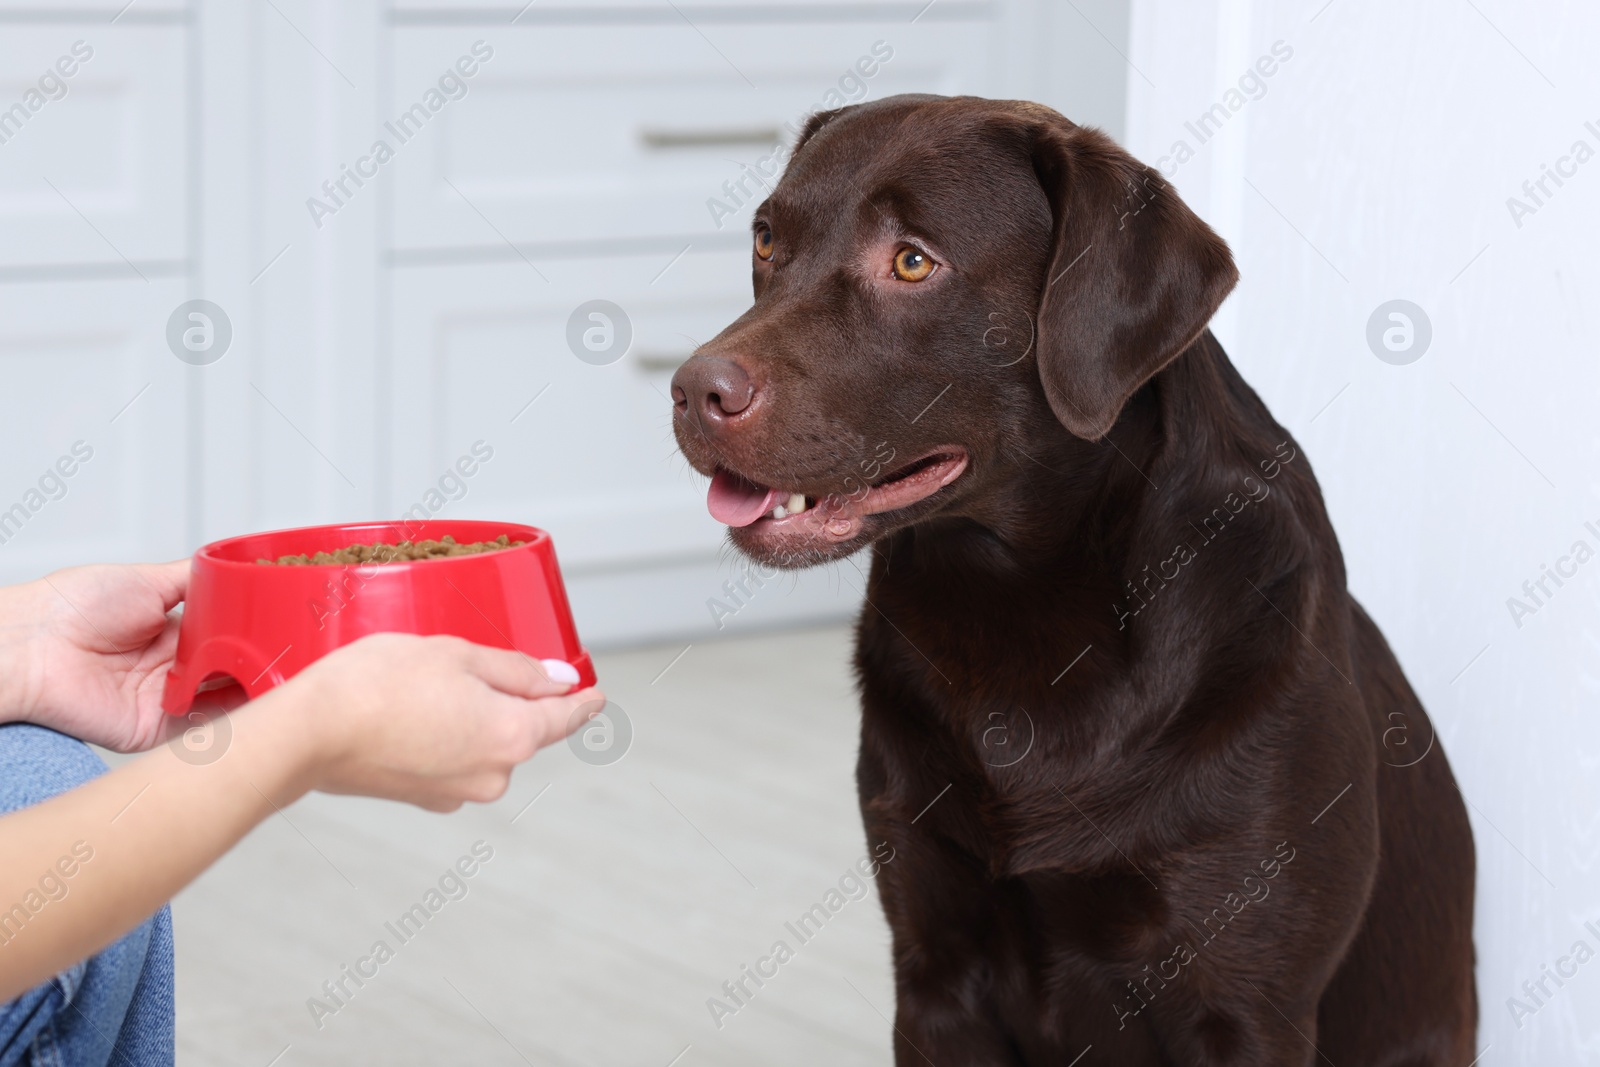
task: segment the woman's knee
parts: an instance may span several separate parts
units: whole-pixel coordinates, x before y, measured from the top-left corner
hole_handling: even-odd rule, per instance
[[[34,805],[81,785],[105,772],[107,768],[103,761],[84,743],[46,728],[24,723],[0,724],[0,813],[14,811]]]
[[[87,745],[57,732],[29,724],[7,724],[0,727],[0,814],[33,806],[79,786],[105,772],[106,766]],[[49,866],[33,874],[31,887],[18,900],[0,901],[0,948],[22,934],[38,913],[64,899],[70,891],[70,881],[82,865],[93,859],[93,846],[83,840],[63,844],[62,854]]]
[[[101,951],[63,971],[6,1004],[0,1004],[0,1064],[26,1062],[102,1066],[117,1062],[134,1064],[171,1063],[172,989],[169,912],[165,908]],[[154,1050],[148,1054],[132,1054],[138,1049]]]

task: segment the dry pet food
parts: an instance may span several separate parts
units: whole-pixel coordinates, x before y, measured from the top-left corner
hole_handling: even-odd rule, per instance
[[[472,555],[503,550],[524,545],[525,541],[511,541],[503,534],[494,540],[464,544],[457,543],[449,534],[440,540],[402,541],[397,544],[379,543],[353,545],[331,552],[282,556],[275,560],[262,558],[257,560],[258,564],[275,565],[343,565],[418,561]]]

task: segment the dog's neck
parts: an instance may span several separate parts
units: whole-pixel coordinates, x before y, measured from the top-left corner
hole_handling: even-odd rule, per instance
[[[1194,589],[1196,567],[1235,585],[1241,596],[1208,604],[1207,632],[1228,632],[1258,610],[1245,578],[1266,586],[1292,573],[1300,595],[1313,600],[1344,590],[1343,568],[1313,475],[1289,439],[1207,333],[1132,398],[1105,442],[1085,442],[1042,420],[1024,455],[1002,457],[964,514],[922,522],[875,545],[857,656],[879,655],[903,641],[918,653],[893,662],[904,680],[933,692],[954,677],[984,678],[983,698],[1055,708],[1070,698],[1082,709],[1086,690],[1137,678],[1150,721],[1113,715],[1103,725],[1114,734],[1152,728],[1180,702],[1215,650],[1196,639],[1182,589]],[[989,664],[1017,661],[1018,648],[1035,650],[1051,670],[987,678]],[[1263,554],[1266,545],[1300,542],[1283,532],[1296,528],[1325,549],[1313,554]],[[1061,678],[1074,655],[1095,648],[1102,669]],[[988,707],[980,702],[949,711],[959,719]],[[1182,672],[1165,668],[1180,659],[1189,665]]]

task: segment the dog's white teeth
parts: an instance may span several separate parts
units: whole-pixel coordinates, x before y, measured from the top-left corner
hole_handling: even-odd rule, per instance
[[[803,513],[808,509],[807,497],[800,493],[791,493],[784,502],[774,507],[767,515],[773,519],[781,519]]]

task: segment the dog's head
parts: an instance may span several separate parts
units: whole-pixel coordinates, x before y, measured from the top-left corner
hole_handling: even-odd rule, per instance
[[[1044,427],[1090,442],[1104,437],[1133,393],[1194,341],[1237,278],[1227,247],[1159,177],[1096,130],[1076,126],[1042,105],[961,97],[901,96],[812,116],[779,185],[755,213],[752,255],[755,305],[680,367],[673,380],[676,439],[693,467],[713,478],[707,503],[744,553],[777,566],[803,566],[842,556],[897,529],[942,514],[973,514],[990,476]]]

